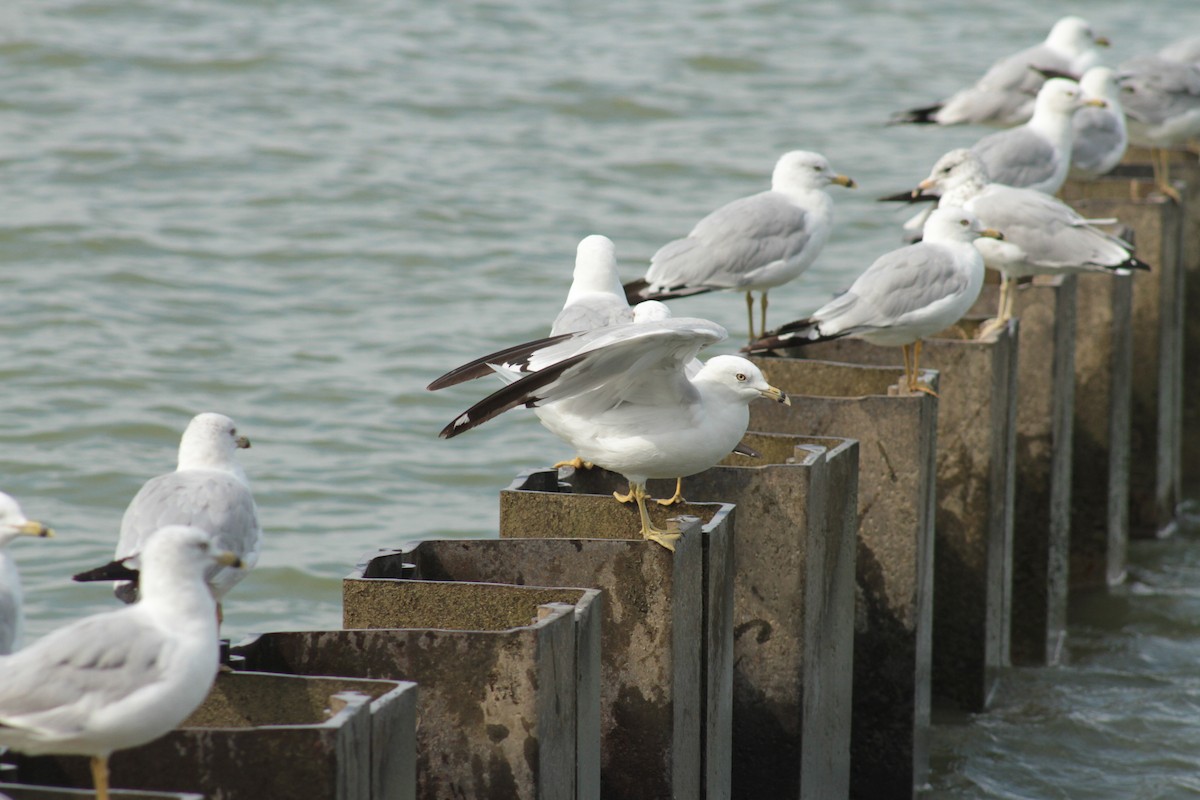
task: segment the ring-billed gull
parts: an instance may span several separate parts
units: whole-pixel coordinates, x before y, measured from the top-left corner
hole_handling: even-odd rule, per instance
[[[206,698],[218,670],[219,651],[215,602],[203,576],[215,566],[237,567],[239,561],[234,553],[217,550],[209,533],[194,527],[168,526],[149,536],[141,556],[141,600],[132,606],[87,617],[54,631],[23,650],[0,659],[0,744],[27,754],[90,755],[94,785],[99,800],[108,798],[108,759],[113,751],[135,747],[162,736],[183,721]]]
[[[218,547],[237,554],[243,566],[237,569],[213,566],[206,577],[220,606],[220,599],[253,568],[259,556],[262,534],[255,502],[245,474],[237,458],[237,450],[251,447],[249,440],[238,434],[233,420],[222,414],[207,412],[196,415],[189,423],[180,440],[177,469],[147,481],[132,500],[123,517],[114,559],[137,569],[138,555],[150,534],[166,525],[190,525],[212,532]],[[137,585],[122,581],[115,589],[116,595],[127,603],[137,598]]]
[[[737,447],[749,421],[748,403],[761,396],[789,404],[785,393],[769,385],[756,365],[739,356],[714,356],[691,378],[686,367],[703,347],[727,338],[723,327],[703,319],[677,318],[614,326],[532,342],[483,357],[432,382],[430,390],[457,383],[456,375],[487,365],[516,379],[458,416],[440,432],[443,438],[454,437],[512,408],[564,404],[560,416],[543,422],[587,461],[623,475],[630,483],[629,495],[616,498],[637,503],[643,537],[673,550],[678,531],[653,526],[645,506],[647,479],[685,477],[713,466]]]
[[[563,307],[552,324],[551,335],[555,335],[632,322],[633,314],[620,281],[615,256],[615,247],[611,239],[602,235],[589,235],[578,243],[572,284]]]
[[[26,518],[18,502],[7,494],[0,492],[0,655],[6,655],[20,646],[23,627],[23,595],[17,567],[6,551],[7,546],[19,536],[49,537],[53,535],[52,530],[40,522]]]
[[[852,188],[855,181],[833,171],[824,156],[810,151],[790,151],[779,158],[773,170],[771,189],[727,203],[700,220],[686,237],[665,244],[653,256],[645,278],[625,285],[630,300],[667,299],[717,290],[745,291],[750,337],[754,338],[752,291],[761,292],[761,328],[765,329],[769,290],[797,278],[813,263],[828,239],[833,222],[832,201],[823,189],[832,184]]]
[[[807,318],[786,325],[743,349],[751,353],[763,353],[848,336],[879,345],[902,347],[908,390],[934,393],[918,380],[921,339],[957,323],[978,297],[984,281],[984,266],[981,254],[972,244],[979,237],[1001,238],[1000,232],[984,228],[974,216],[961,208],[939,207],[930,214],[922,241],[884,254],[854,281],[849,290],[831,300]],[[909,345],[913,348],[910,362]]]
[[[1129,139],[1132,143],[1151,149],[1152,165],[1158,188],[1176,201],[1181,201],[1178,192],[1171,186],[1169,170],[1170,158],[1167,149],[1184,145],[1200,136],[1200,64],[1175,61],[1155,56],[1142,56],[1123,63],[1117,73],[1117,79],[1123,91],[1122,102],[1128,118]]]
[[[929,176],[918,185],[918,191],[935,191],[940,195],[939,206],[961,207],[976,216],[984,226],[1004,231],[1004,240],[979,239],[974,245],[982,254],[986,266],[1002,273],[1000,308],[996,319],[980,331],[981,336],[1012,318],[1016,279],[1037,275],[1079,272],[1128,272],[1132,269],[1150,269],[1133,255],[1133,248],[1126,242],[1095,227],[1065,203],[1051,196],[1028,189],[1011,187],[990,181],[982,162],[968,149],[956,149],[946,154],[935,164]]]
[[[1033,98],[1042,86],[1047,75],[1077,78],[1101,60],[1096,46],[1108,46],[1108,40],[1094,34],[1090,25],[1080,17],[1068,16],[1055,23],[1045,41],[994,63],[975,84],[936,104],[899,113],[893,116],[891,122],[946,125],[979,124],[1007,127],[1024,123],[1033,112]]]
[[[1104,107],[1088,106],[1077,111],[1072,119],[1073,142],[1069,176],[1091,179],[1109,173],[1120,162],[1127,148],[1128,140],[1125,115],[1120,99],[1120,91],[1114,70],[1099,65],[1088,70],[1079,81],[1085,98],[1100,98],[1106,103]]]

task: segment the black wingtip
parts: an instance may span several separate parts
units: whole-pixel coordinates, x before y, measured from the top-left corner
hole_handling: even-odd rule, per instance
[[[643,296],[643,292],[648,288],[649,284],[643,277],[630,282],[623,285],[627,303],[632,306],[642,301],[650,298]]]
[[[1152,270],[1151,266],[1145,262],[1141,261],[1141,260],[1131,256],[1129,260],[1120,266],[1129,269],[1141,270],[1144,271],[1151,272]]]
[[[876,201],[883,202],[904,202],[910,204],[921,202],[935,202],[940,200],[940,196],[928,193],[920,189],[879,197]]]
[[[646,300],[652,300],[663,301],[703,294],[715,291],[715,287],[699,286],[682,286],[665,289],[650,291],[648,282],[644,279],[638,279],[623,285],[627,301],[631,306]]]
[[[932,117],[943,108],[943,104],[939,103],[930,106],[911,109],[893,114],[888,121],[887,125],[908,124],[936,124],[936,120]]]
[[[122,581],[137,581],[140,576],[140,572],[127,566],[124,558],[74,575],[72,579],[77,582]]]

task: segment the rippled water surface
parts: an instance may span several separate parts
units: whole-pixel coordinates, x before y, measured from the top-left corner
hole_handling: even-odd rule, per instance
[[[804,279],[771,293],[776,323],[810,311],[896,242],[900,213],[872,202],[876,195],[912,187],[942,151],[971,142],[985,131],[886,128],[888,112],[945,96],[995,57],[1039,40],[1060,12],[1077,9],[1114,40],[1114,62],[1200,28],[1194,0],[1078,4],[820,1],[800,3],[322,2],[10,1],[0,6],[0,368],[0,484],[60,530],[59,539],[16,546],[28,589],[30,637],[112,602],[106,588],[70,585],[63,576],[109,558],[123,508],[145,479],[172,468],[179,434],[192,414],[205,409],[228,412],[255,444],[244,457],[268,537],[258,569],[228,598],[226,632],[235,637],[256,630],[334,627],[340,622],[340,580],[363,552],[414,536],[494,536],[498,492],[519,470],[562,457],[566,450],[527,413],[514,413],[448,443],[435,438],[442,425],[481,395],[476,385],[430,395],[422,387],[444,369],[499,346],[541,335],[564,299],[577,240],[593,232],[614,238],[625,278],[640,276],[649,255],[720,203],[765,188],[776,156],[791,148],[817,149],[861,184],[855,192],[833,187],[839,224],[823,256]],[[1129,587],[1090,602],[1072,636],[1070,668],[1012,672],[997,712],[949,730],[934,783],[943,797],[1176,797],[1200,792],[1195,694],[1196,557],[1187,539],[1151,546]],[[741,337],[744,305],[729,293],[682,301],[676,309],[717,320]]]

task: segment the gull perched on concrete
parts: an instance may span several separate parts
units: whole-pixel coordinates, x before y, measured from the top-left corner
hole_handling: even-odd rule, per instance
[[[1161,191],[1179,202],[1179,194],[1170,184],[1168,149],[1181,147],[1200,137],[1200,63],[1189,63],[1152,56],[1143,56],[1123,63],[1117,72],[1117,79],[1123,91],[1122,101],[1128,120],[1129,139],[1134,144],[1150,148],[1152,164],[1157,185]]]
[[[702,348],[727,338],[723,327],[703,319],[677,318],[608,327],[535,341],[483,357],[437,378],[428,388],[439,389],[474,377],[482,367],[506,374],[511,383],[472,406],[444,428],[440,435],[448,439],[479,425],[512,408],[561,406],[556,418],[541,420],[587,461],[623,475],[631,483],[628,495],[613,494],[619,501],[637,503],[643,537],[673,550],[678,531],[653,526],[647,512],[645,482],[651,478],[683,478],[713,466],[737,447],[749,423],[748,404],[759,396],[789,404],[785,393],[769,385],[755,364],[739,356],[715,356],[691,377],[687,368]]]
[[[949,98],[936,104],[899,113],[893,116],[891,123],[937,124],[941,125],[978,124],[1006,127],[1020,124],[1029,119],[1034,110],[1033,98],[1039,91],[1048,75],[1077,78],[1101,60],[1096,46],[1108,46],[1108,40],[1094,34],[1090,25],[1079,17],[1067,16],[1055,23],[1045,41],[994,63],[973,86],[960,90]]]
[[[946,154],[935,164],[929,176],[918,185],[917,191],[934,191],[940,195],[939,207],[960,207],[971,213],[986,227],[1003,231],[1003,240],[980,238],[973,244],[981,252],[986,266],[1002,273],[1000,308],[996,319],[979,331],[982,337],[1011,318],[1017,278],[1079,272],[1114,272],[1128,274],[1130,269],[1150,269],[1133,255],[1133,248],[1128,243],[1097,228],[1062,201],[1032,189],[1010,187],[990,181],[982,162],[968,149],[956,149]]]
[[[238,567],[235,554],[215,548],[210,534],[195,527],[167,526],[148,537],[140,561],[140,601],[131,606],[87,617],[54,631],[23,650],[0,659],[0,745],[30,754],[89,755],[96,795],[101,800],[108,798],[108,757],[115,751],[138,746],[164,735],[188,717],[207,695],[218,671],[219,650],[215,602],[205,582],[205,572],[215,567]]]
[[[848,336],[880,346],[902,346],[908,390],[934,393],[918,379],[922,339],[957,323],[978,297],[984,281],[984,264],[980,252],[971,244],[979,237],[1000,238],[1000,233],[984,228],[972,214],[960,208],[940,207],[929,214],[922,241],[885,253],[854,281],[849,290],[831,300],[808,317],[788,324],[743,348],[750,353],[763,353]]]
[[[1105,106],[1088,106],[1078,110],[1072,118],[1073,141],[1069,177],[1092,179],[1105,175],[1117,166],[1127,149],[1128,139],[1125,115],[1120,99],[1120,91],[1114,70],[1099,65],[1088,70],[1079,81],[1085,99],[1097,98],[1105,102]]]
[[[772,189],[725,204],[699,221],[687,236],[664,245],[653,255],[645,278],[625,285],[630,301],[681,297],[717,290],[745,291],[750,337],[754,339],[753,292],[761,292],[761,327],[765,329],[769,290],[799,277],[815,260],[829,237],[833,221],[832,201],[823,189],[832,184],[853,188],[854,180],[833,171],[823,155],[806,151],[790,151],[779,158],[772,174]]]
[[[19,536],[47,537],[53,535],[51,529],[37,521],[28,519],[15,499],[0,491],[0,657],[20,647],[23,628],[23,595],[17,567],[6,551],[7,546]]]
[[[132,500],[123,517],[114,562],[138,569],[139,554],[151,533],[166,525],[191,525],[211,532],[218,548],[236,553],[241,565],[238,569],[212,565],[206,576],[220,607],[221,598],[253,568],[259,556],[262,534],[255,503],[245,474],[237,458],[237,450],[251,447],[249,440],[238,433],[232,419],[222,414],[208,412],[194,416],[180,439],[177,470],[150,479]],[[137,584],[126,581],[116,584],[115,594],[126,602],[133,602],[138,596]],[[101,567],[90,580],[106,579]]]

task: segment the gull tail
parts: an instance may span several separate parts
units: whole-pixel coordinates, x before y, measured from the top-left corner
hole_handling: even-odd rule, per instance
[[[933,117],[943,108],[942,102],[933,105],[911,109],[895,113],[888,121],[888,125],[905,124],[937,124],[937,120]]]
[[[648,282],[644,278],[632,281],[623,285],[627,301],[631,306],[646,300],[656,300],[661,301],[711,292],[715,288],[703,286],[686,286],[656,290],[651,290]]]
[[[839,338],[847,334],[841,332],[829,335],[822,334],[820,330],[820,322],[807,318],[789,323],[772,332],[770,332],[742,348],[742,352],[753,354],[763,354],[773,350],[792,348]]]
[[[114,588],[114,593],[117,598],[128,604],[135,602],[138,598],[138,582],[140,578],[140,572],[130,567],[125,563],[126,559],[119,559],[98,567],[73,575],[72,580],[79,582],[120,581]]]

